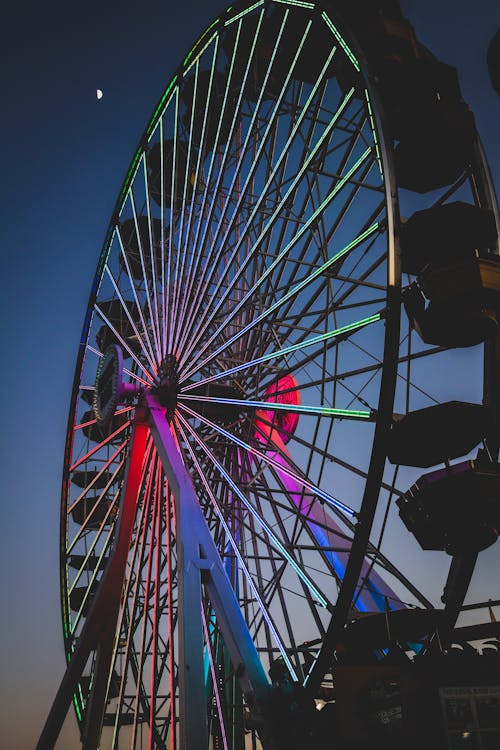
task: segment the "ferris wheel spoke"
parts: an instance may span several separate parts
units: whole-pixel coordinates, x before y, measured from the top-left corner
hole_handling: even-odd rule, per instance
[[[302,162],[286,192],[277,205],[266,224],[247,253],[247,257],[234,281],[230,284],[212,312],[207,324],[212,320],[229,295],[235,283],[265,237],[272,230],[281,211],[289,202],[291,197],[295,194],[302,178],[306,173],[321,148],[330,136],[338,120],[351,100],[355,89],[351,89],[340,104],[334,116],[326,126],[312,150]],[[323,203],[302,226],[298,233],[278,256],[267,271],[236,306],[232,313],[231,318],[235,315],[250,296],[281,261],[289,251],[304,234],[321,212],[331,201],[364,160],[370,154],[368,149],[360,161],[354,165],[331,192]],[[250,214],[245,231],[240,237],[231,257],[235,256],[251,224],[252,220],[257,214],[266,192],[265,188],[257,200]],[[192,333],[193,343],[187,350],[184,356],[188,357],[198,343],[200,324],[196,332]],[[199,357],[215,337],[214,334],[198,354]]]
[[[218,403],[224,405],[237,405],[249,410],[261,409],[311,415],[330,416],[335,416],[350,419],[373,421],[374,417],[370,411],[343,409],[339,409],[331,407],[293,404],[272,402],[272,407],[269,401],[257,401],[245,399],[235,399],[212,396],[201,396],[185,394],[181,392],[179,396],[181,400],[198,402],[213,403]]]
[[[253,181],[254,175],[265,147],[268,142],[268,137],[275,125],[282,100],[297,60],[310,27],[308,25],[281,91],[268,124],[252,162],[252,166],[239,193],[232,215],[228,222],[225,234],[220,243],[220,250],[212,269],[218,261],[220,253],[227,243],[235,222],[240,215],[240,209],[243,202]],[[306,115],[321,86],[325,72],[335,52],[334,48],[327,59],[319,77],[294,123],[290,133],[268,177],[249,219],[248,228],[253,216],[257,215],[258,208],[266,198],[279,170],[282,166],[285,158],[288,154],[298,131],[301,126]],[[220,228],[233,194],[239,170],[235,170],[232,182],[228,190],[228,196],[217,229],[215,239],[217,239]],[[214,294],[215,299],[228,272],[224,271],[217,284]],[[239,249],[239,241],[226,267],[230,268],[235,260]],[[251,131],[250,125],[242,151],[241,161],[244,155]],[[277,43],[275,50],[279,49]],[[210,280],[211,276],[207,280],[207,284]]]
[[[279,202],[265,226],[261,231],[253,245],[248,251],[247,256],[250,259],[266,236],[270,234],[281,211],[290,202],[290,198],[295,192],[302,178],[313,161],[320,149],[332,132],[338,119],[340,118],[352,97],[354,90],[352,89],[340,104],[334,116],[327,125],[314,147],[307,157],[303,154],[302,162],[295,176],[283,197]],[[267,191],[263,190],[252,210],[246,226],[246,230],[239,239],[233,255],[239,250],[239,246],[244,239],[254,217],[258,215],[258,210]],[[250,291],[232,313],[235,315],[249,296],[258,285],[254,285]],[[217,304],[217,310],[221,306],[232,289],[231,285]],[[192,346],[187,350],[185,357],[189,356],[197,342],[195,338]],[[282,253],[276,260],[275,265],[286,254]],[[207,325],[217,312],[216,310],[212,312],[211,319],[207,321]],[[193,338],[194,334],[190,331],[190,337]],[[246,263],[240,271],[245,268]],[[239,276],[235,280],[239,280]]]
[[[283,469],[280,463],[269,455],[252,446],[205,417],[195,412],[185,405],[182,405],[182,411],[199,420],[216,432],[249,453],[250,455],[257,456],[265,463],[276,468]],[[339,501],[324,491],[304,477],[296,473],[292,469],[283,470],[289,477],[301,486],[310,490],[319,497],[330,505],[337,508],[348,515],[352,517],[356,515],[354,510]],[[245,503],[244,496],[241,500]],[[226,480],[230,479],[226,476]]]
[[[130,267],[129,259],[121,235],[120,227],[117,225],[116,234],[120,247],[120,251],[128,278],[129,284],[133,294],[135,303],[135,308],[137,311],[142,325],[142,329],[144,333],[144,338],[140,335],[134,322],[129,314],[128,308],[117,286],[109,271],[110,278],[124,310],[141,345],[141,350],[148,360],[153,371],[155,369],[153,364],[155,360],[152,343],[148,331],[141,304],[138,297],[136,285]],[[129,348],[125,347],[126,350],[130,352]],[[140,369],[144,369],[142,365]]]
[[[141,576],[140,572],[142,568],[148,528],[148,519],[152,503],[152,493],[147,490],[151,488],[155,452],[151,437],[148,441],[147,457],[144,463],[141,484],[144,488],[144,500],[142,504],[140,518],[135,530],[135,538],[132,544],[130,559],[128,570],[124,583],[121,609],[118,621],[117,631],[118,636],[125,630],[124,662],[121,670],[120,683],[113,733],[112,746],[114,750],[118,749],[118,739],[120,728],[120,719],[124,708],[125,692],[132,655],[132,648],[133,636],[136,625],[135,619],[137,607]],[[116,665],[121,637],[117,637],[115,643],[112,664]],[[132,594],[132,584],[134,589]]]
[[[258,365],[273,360],[283,358],[292,353],[306,348],[323,344],[325,342],[330,341],[330,346],[345,341],[348,336],[363,328],[381,320],[383,316],[381,313],[377,313],[361,320],[357,321],[308,339],[303,340],[277,351],[269,352],[248,362],[244,362],[236,366],[210,376],[205,377],[193,383],[184,386],[182,391],[186,392],[200,386],[221,378],[236,374],[236,373],[250,368],[254,368]]]
[[[236,34],[235,43],[232,53],[227,76],[227,81],[220,113],[216,135],[209,167],[195,236],[192,244],[193,250],[192,254],[195,258],[195,262],[186,294],[186,299],[190,299],[199,273],[200,264],[205,252],[205,241],[217,200],[216,198],[226,166],[232,140],[241,106],[244,92],[251,66],[264,15],[264,8],[259,15],[256,31],[253,39],[233,113],[225,147],[215,184],[212,191],[212,199],[205,219],[203,235],[200,241],[199,239],[207,204],[207,198],[211,184],[213,169],[218,149],[222,126],[227,109],[237,54],[239,47],[242,24],[242,20],[239,21]],[[214,246],[212,242],[205,264],[211,264],[211,255]],[[180,318],[185,321],[188,302],[182,310]]]
[[[125,432],[130,426],[130,422],[127,421],[107,436],[86,453],[78,459],[69,467],[69,471],[72,472],[96,453],[104,447],[109,445],[121,432]]]
[[[186,287],[180,297],[178,306],[176,307],[177,319],[181,322],[185,317],[185,311],[186,297],[189,297],[194,279],[193,266],[195,254],[189,246],[189,241],[193,227],[193,218],[196,213],[194,209],[198,202],[198,196],[200,185],[203,190],[205,198],[207,193],[207,185],[203,186],[200,174],[205,136],[216,68],[216,63],[219,46],[219,38],[216,37],[213,49],[212,60],[210,68],[210,75],[206,95],[200,139],[200,146],[198,153],[193,187],[193,191],[185,240],[181,241],[183,261],[188,254],[189,258],[186,271]],[[195,92],[193,94],[192,107],[191,130],[193,129],[193,121],[195,109]],[[196,63],[196,81],[198,78],[199,59]],[[222,116],[219,121],[218,133],[220,131]],[[217,135],[213,151],[216,152]],[[179,329],[175,335],[179,337]],[[197,87],[195,83],[194,92]],[[204,211],[202,206],[201,213]]]
[[[288,663],[288,656],[277,629],[260,595],[260,586],[256,586],[246,563],[240,551],[240,545],[236,540],[224,516],[202,468],[193,450],[183,427],[183,425],[199,445],[199,438],[186,420],[180,414],[178,428],[202,483],[224,532],[227,543],[231,546],[232,552],[238,561],[239,567],[251,591],[253,599],[259,608],[262,616],[270,633],[284,660]],[[210,456],[208,449],[206,455]]]
[[[228,195],[219,220],[214,239],[212,241],[212,247],[214,247],[220,231],[227,208],[231,201],[235,184],[244,158],[247,145],[250,139],[253,124],[256,119],[259,108],[263,99],[264,91],[268,81],[284,30],[289,11],[287,10],[277,36],[273,49],[257,104],[247,134],[238,165],[234,173],[232,181],[228,191]],[[240,193],[236,208],[233,213],[233,217],[229,223],[229,228],[232,227],[233,222],[237,215],[237,210],[250,183],[252,174],[256,167],[267,137],[271,130],[283,97],[285,88],[283,88],[278,97],[274,109],[245,184]],[[200,297],[203,299],[224,246],[224,241],[222,241],[214,262],[206,262],[205,267],[209,272],[202,289]],[[199,252],[203,253],[207,234],[208,220]],[[191,316],[191,320],[195,320],[200,306],[197,305]],[[211,207],[215,207],[218,183],[215,189]],[[242,87],[238,107],[241,106],[241,96],[243,92]],[[230,144],[230,140],[226,147],[225,157]],[[287,77],[287,82],[291,75],[291,70]],[[219,179],[223,173],[221,168],[219,175]],[[186,324],[189,328],[190,321]]]
[[[215,456],[197,436],[190,428],[187,421],[183,419],[183,423],[190,431],[192,436],[205,453],[221,475],[241,501],[247,510],[251,513],[277,549],[317,598],[321,602],[323,606],[327,607],[327,601],[307,575],[300,567],[286,549],[267,523],[250,503],[247,498]],[[212,427],[217,427],[203,418],[202,420]],[[239,447],[249,448],[243,442]],[[192,416],[198,416],[193,411]],[[189,410],[184,407],[185,411],[189,413]],[[234,436],[229,436],[230,440]],[[239,444],[237,440],[233,441]]]
[[[151,200],[145,152],[143,152],[142,159],[145,193],[145,198],[148,226],[149,248],[149,258],[151,266],[151,278],[148,277],[148,283],[151,282],[153,297],[153,305],[154,317],[151,318],[151,324],[155,332],[155,339],[158,345],[158,357],[161,362],[163,348],[162,343],[162,333],[160,325],[160,314],[157,287],[157,266],[156,245],[153,239],[153,231],[151,213]]]
[[[289,252],[292,247],[297,243],[310,228],[317,217],[326,206],[332,201],[335,196],[344,186],[348,181],[350,177],[363,163],[372,152],[368,149],[355,163],[322,202],[322,203],[305,223],[293,238],[261,276],[258,283],[254,284],[252,288],[251,293],[255,292],[259,285],[274,269]],[[216,355],[212,354],[199,363],[199,358],[207,349],[216,337],[214,333],[197,353],[197,356],[193,360],[197,365],[188,370],[185,377],[190,377],[201,368]],[[236,311],[240,309],[242,304],[240,301],[230,314],[231,319]],[[229,286],[218,304],[219,310],[222,300],[226,298],[229,290]],[[243,265],[248,263],[248,257]],[[255,245],[251,252],[255,251]],[[246,295],[246,300],[250,295]],[[220,327],[218,331],[220,334]],[[223,324],[226,325],[227,321]]]
[[[154,379],[150,372],[146,368],[144,364],[140,361],[129,344],[128,344],[106,316],[97,303],[95,303],[94,308],[99,315],[123,347],[124,350],[128,352],[129,356],[131,356],[142,371],[150,381],[152,383]]]
[[[157,361],[161,361],[161,353],[160,344],[158,338],[158,332],[155,327],[154,322],[153,304],[151,298],[149,277],[146,271],[143,248],[143,238],[139,229],[137,208],[133,188],[129,193],[129,199],[132,211],[137,241],[145,291],[147,306],[151,323],[152,342],[155,348]],[[145,165],[145,155],[143,154],[142,158]],[[143,330],[147,330],[146,325]]]
[[[153,498],[152,512],[151,519],[149,523],[149,547],[147,554],[146,576],[143,594],[143,603],[141,619],[142,621],[142,627],[139,641],[140,643],[138,657],[138,671],[136,679],[136,691],[134,705],[134,712],[132,730],[133,744],[134,746],[137,738],[138,715],[140,699],[140,695],[144,669],[147,658],[146,646],[146,635],[148,619],[148,608],[150,596],[151,576],[151,572],[153,568],[153,561],[155,542],[158,546],[158,540],[155,533],[160,504],[157,481],[157,476],[160,469],[157,461],[156,467],[156,471],[152,473],[152,478],[150,492]],[[154,677],[154,664],[151,664],[151,670]]]

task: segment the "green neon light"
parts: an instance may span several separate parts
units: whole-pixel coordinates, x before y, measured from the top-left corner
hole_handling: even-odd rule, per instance
[[[282,4],[296,6],[305,8],[310,9],[314,9],[315,5],[312,3],[307,2],[303,2],[300,0],[274,0],[274,2],[280,3]]]
[[[199,51],[195,58],[191,62],[189,66],[184,70],[184,77],[190,71],[194,64],[195,64],[217,36],[218,35],[214,34]]]
[[[79,721],[83,720],[82,719],[82,715],[79,707],[78,698],[76,694],[76,692],[73,696],[73,702],[76,714]]]
[[[177,80],[178,76],[176,74],[172,79],[167,87],[156,108],[154,112],[147,130],[148,138],[156,125],[157,117],[164,106],[165,101],[170,93]]]
[[[323,12],[322,15],[323,19],[334,35],[344,51],[355,68],[357,72],[360,72],[360,67],[358,62],[348,45],[346,43],[326,12]]]
[[[330,339],[361,328],[380,320],[382,316],[381,312],[353,323],[348,324],[339,328],[295,344],[289,346],[276,352],[271,352],[260,357],[231,369],[224,372],[224,376],[245,368],[274,359],[316,344],[321,343]],[[204,382],[211,379],[207,378]]]
[[[184,60],[183,65],[187,64],[199,45],[210,30],[218,23],[219,19],[218,18],[213,21],[202,34],[196,42]]]
[[[343,409],[331,407],[302,405],[277,402],[259,401],[239,399],[230,399],[218,397],[189,395],[180,393],[180,397],[184,396],[187,400],[214,403],[227,404],[273,411],[280,411],[303,414],[308,414],[326,416],[334,416],[358,419],[369,419],[372,415],[371,411]]]
[[[253,324],[262,318],[266,317],[285,302],[297,294],[317,277],[324,274],[326,270],[349,252],[360,244],[379,228],[379,221],[375,223],[354,239],[340,251],[310,274],[310,275],[287,292],[283,297],[278,300],[269,308],[265,310]]]
[[[264,4],[264,0],[260,0],[240,13],[232,17],[232,18],[225,22],[225,27],[232,23],[246,15],[256,8],[257,8]]]
[[[370,125],[375,144],[376,153],[381,177],[383,177],[379,144],[377,132],[375,127],[375,123],[372,109],[368,93],[366,88],[364,92],[367,105]]]

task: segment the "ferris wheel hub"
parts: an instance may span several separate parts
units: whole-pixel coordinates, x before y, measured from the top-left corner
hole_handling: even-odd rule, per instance
[[[168,354],[163,360],[158,373],[160,382],[155,391],[159,401],[162,406],[166,407],[166,415],[169,422],[172,418],[177,404],[177,398],[179,390],[179,378],[177,358],[174,354]]]

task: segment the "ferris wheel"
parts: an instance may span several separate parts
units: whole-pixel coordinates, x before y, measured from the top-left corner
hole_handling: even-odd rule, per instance
[[[500,308],[498,217],[494,191],[470,111],[462,99],[455,70],[436,59],[417,39],[397,2],[304,2],[297,0],[238,2],[210,24],[177,68],[148,123],[119,194],[95,274],[78,351],[65,448],[60,533],[62,618],[68,669],[39,747],[52,747],[68,703],[73,703],[85,748],[274,748],[288,732],[311,731],[292,721],[284,728],[271,685],[298,687],[306,702],[328,696],[335,653],[347,624],[364,613],[437,608],[444,590],[444,618],[454,628],[480,551],[494,544],[500,520],[493,501],[498,491],[499,404],[497,331]]]

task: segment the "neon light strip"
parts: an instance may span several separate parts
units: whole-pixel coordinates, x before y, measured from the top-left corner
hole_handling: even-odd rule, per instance
[[[313,3],[303,2],[300,0],[273,0],[274,2],[279,3],[286,5],[301,7],[309,9],[314,9],[315,5]]]
[[[253,580],[237,544],[206,478],[205,474],[201,468],[199,463],[188,440],[182,425],[178,424],[178,428],[182,434],[184,440],[203,484],[211,500],[214,509],[224,530],[238,562],[265,620],[283,658],[294,680],[298,681],[298,678],[284,646],[272,620]],[[195,439],[209,455],[209,452],[189,425],[183,418],[182,415],[178,415],[180,420],[184,423]]]
[[[226,271],[222,274],[212,295],[213,299],[217,298],[218,293],[227,276],[227,269],[233,265],[247,232],[267,195],[269,188],[273,183],[275,176],[288,152],[316,94],[336,50],[334,47],[330,53],[317,80],[301,110],[274,166],[253,208],[244,231],[232,252],[226,267]],[[249,187],[252,181],[269,134],[281,106],[281,102],[310,28],[312,22],[308,22],[306,28],[272,113],[256,154],[253,158],[253,163],[241,191],[225,234],[220,244],[221,250],[225,247],[232,231],[235,220],[239,215],[239,208],[245,198]],[[257,105],[241,151],[240,158],[231,183],[214,240],[214,244],[218,237],[220,228],[225,217],[230,200],[252,130],[254,118],[258,110]],[[236,275],[209,316],[207,326],[214,319],[254,253],[252,249]],[[259,103],[266,86],[267,81],[281,37],[283,29],[282,25],[262,88]],[[208,307],[202,314],[195,333],[189,336],[195,338],[207,316]],[[212,276],[213,271],[206,280],[200,298],[202,299]],[[194,313],[187,325],[183,342],[190,332],[190,322],[195,318]],[[217,260],[220,256],[220,250]]]
[[[178,398],[194,401],[200,401],[210,403],[228,404],[259,409],[264,409],[268,411],[281,411],[294,413],[327,416],[333,416],[365,420],[370,419],[373,414],[369,411],[364,411],[344,409],[320,406],[311,406],[290,404],[275,402],[223,398],[208,396],[199,396],[184,394],[180,393]]]
[[[220,18],[216,18],[207,28],[201,35],[188,54],[184,60],[182,65],[186,65],[204,38],[208,33],[218,22]],[[200,54],[201,56],[201,51]]]
[[[316,218],[329,204],[372,151],[368,148],[361,157],[337,184],[313,214],[248,291],[232,311],[230,319],[235,315],[287,254],[290,250],[309,228]],[[283,207],[305,173],[320,147],[328,136],[353,95],[355,89],[351,89],[346,96],[313,149],[294,178],[290,186],[252,247],[249,251],[246,262],[248,262],[270,229]],[[227,324],[227,319],[215,331],[198,353],[198,359],[221,332]],[[190,355],[199,340],[193,336],[193,342],[186,352],[183,361]],[[198,365],[198,369],[210,359],[225,348],[225,343],[210,357]],[[231,293],[232,288],[230,285],[219,302],[218,307],[224,302],[227,296]],[[192,368],[186,375],[187,377],[196,372],[196,368]],[[242,235],[238,244],[242,242],[244,235]]]
[[[194,247],[196,246],[196,239],[193,247],[188,247],[193,225],[194,208],[196,201],[199,182],[200,165],[202,161],[203,147],[200,145],[197,160],[194,185],[193,190],[188,227],[182,252],[183,256],[189,254],[189,260],[186,273],[186,282],[187,288],[184,289],[184,293],[181,297],[181,312],[178,314],[179,326],[181,321],[185,321],[185,310],[189,297],[192,286],[193,274],[193,265],[195,257]],[[206,98],[202,128],[200,136],[200,144],[204,143],[208,113],[212,94],[213,83],[216,66],[216,60],[218,51],[219,37],[217,37],[213,52],[208,88]],[[198,227],[201,223],[201,217],[203,210],[198,217]],[[205,186],[204,197],[206,196],[206,188]],[[177,344],[172,348],[178,349]],[[217,134],[220,130],[220,125],[217,131]]]
[[[303,582],[324,608],[327,608],[328,602],[319,591],[309,577],[302,569],[286,549],[269,525],[249,501],[223,467],[192,430],[181,414],[177,414],[179,418],[190,431],[195,439],[210,459],[219,472],[268,536],[270,540],[282,556],[292,567]],[[227,436],[246,450],[256,455],[260,454],[242,441],[240,441],[227,433]],[[200,418],[197,414],[186,407],[182,407],[192,416]],[[219,427],[202,417],[202,421],[216,428],[219,432]]]
[[[235,373],[273,359],[279,358],[298,350],[321,343],[335,337],[340,336],[351,331],[355,331],[380,320],[382,316],[381,312],[361,320],[344,326],[339,328],[289,346],[275,352],[270,352],[255,359],[241,364],[229,369],[190,384],[186,386],[184,390],[188,391],[201,385],[212,381]]]
[[[160,344],[157,338],[157,332],[154,326],[154,318],[148,280],[145,267],[144,256],[142,245],[142,238],[140,234],[136,207],[134,194],[131,187],[130,194],[130,201],[132,209],[140,258],[146,296],[150,317],[153,342],[154,342],[158,361],[161,361]],[[145,166],[145,157],[143,153],[143,160]],[[156,366],[154,370],[156,373]]]
[[[256,325],[262,321],[283,304],[297,294],[317,277],[325,273],[326,270],[353,249],[361,244],[366,239],[378,229],[379,223],[377,222],[369,228],[318,268],[302,281],[290,290],[282,297],[248,324],[242,328],[219,348],[214,357],[222,350],[229,347],[242,336]]]
[[[230,19],[223,25],[227,26],[246,15],[256,8],[264,4],[264,0],[260,0],[240,13],[234,16]]]
[[[340,510],[352,518],[358,515],[348,506],[334,498],[308,480],[289,469],[285,469],[281,463],[272,458],[269,454],[261,452],[227,431],[220,426],[203,416],[195,412],[182,403],[181,408],[195,418],[201,421],[225,437],[229,440],[242,448],[251,455],[256,456],[266,463],[284,473],[300,485],[310,490],[316,495],[324,500],[335,509]]]
[[[175,84],[179,76],[175,75],[167,87],[156,108],[154,112],[147,130],[148,140],[152,133],[156,125],[156,119],[163,107],[164,103]],[[165,105],[165,110],[169,103],[168,101]]]
[[[377,160],[381,176],[383,180],[382,164],[381,159],[379,143],[372,109],[368,93],[369,92],[365,89],[364,93],[367,104],[368,112],[369,116],[369,120],[375,145],[376,152],[377,156]]]
[[[262,21],[264,11],[261,11],[256,32],[246,67],[237,102],[235,106],[228,138],[213,191],[213,195],[208,212],[200,246],[198,241],[202,224],[202,220],[207,202],[207,195],[213,172],[222,124],[226,111],[226,106],[236,58],[240,36],[242,21],[238,23],[235,43],[233,48],[226,86],[218,123],[215,139],[211,154],[210,163],[201,206],[195,238],[192,244],[192,253],[196,258],[196,266],[189,283],[181,313],[180,319],[184,321],[185,307],[190,296],[194,278],[199,267],[199,263],[204,251],[205,241],[212,215],[215,206],[221,180],[224,172],[229,149],[229,143],[232,138],[236,122],[236,117],[240,107],[258,35]],[[189,325],[197,308],[195,304],[190,317],[185,323],[186,332],[190,330]],[[213,242],[205,262],[209,264],[213,247]],[[178,349],[182,346],[182,339]]]
[[[147,358],[152,369],[154,372],[155,366],[154,359],[150,356],[150,352],[146,349],[144,338],[140,335],[133,318],[129,311],[124,299],[123,298],[119,288],[107,263],[105,264],[105,270],[109,277],[122,306],[132,327],[143,352]],[[149,345],[149,336],[146,334]]]
[[[203,47],[198,53],[189,66],[185,70],[183,75],[186,76],[196,62],[200,61],[199,60],[202,55],[210,45],[217,36],[217,34],[214,34],[207,42]]]
[[[230,233],[240,205],[252,180],[270,132],[280,108],[283,97],[297,59],[311,24],[309,21],[286,78],[279,96],[276,101],[260,143],[244,185],[241,189],[232,217],[222,241],[214,263],[205,262],[205,268],[211,268],[210,273],[206,277],[199,296],[199,300],[192,310],[189,321],[185,325],[185,337],[190,331],[191,322],[194,321],[214,274],[216,266]],[[261,102],[274,61],[276,57],[290,10],[286,10],[267,69],[257,104],[245,139],[245,143],[235,171],[232,180],[215,235],[211,241],[213,247],[219,236],[219,232],[223,222],[234,186],[238,177],[246,146],[250,138],[251,130]],[[244,233],[235,247],[227,264],[230,268],[238,251],[245,233]],[[215,291],[210,294],[215,298],[227,274],[223,273],[218,281]],[[202,313],[193,337],[197,334],[204,322],[208,308]],[[249,218],[248,225],[252,221],[264,196],[262,194]],[[208,320],[213,318],[226,296],[226,292]],[[202,242],[202,249],[209,228],[207,222]],[[215,202],[217,193],[216,187],[211,209]],[[237,113],[235,109],[233,124]],[[229,146],[229,142],[226,147],[226,153]],[[178,348],[183,348],[181,343]],[[278,164],[274,170],[278,169]]]
[[[144,373],[148,377],[153,384],[154,378],[153,377],[137,357],[129,346],[115,328],[97,304],[94,305],[95,312],[96,311],[103,321],[111,330],[123,347],[127,351]]]
[[[329,16],[326,12],[322,12],[322,16],[325,22],[330,29],[357,71],[360,72],[360,67],[358,61],[345,41],[331,20]]]
[[[120,228],[118,226],[117,231],[117,235],[130,284],[142,325],[144,333],[144,341],[147,343],[150,356],[147,356],[149,362],[152,366],[154,362],[154,356],[152,344],[144,317],[141,304],[138,299],[135,282],[131,273],[127,254],[121,236]],[[135,331],[135,323],[133,326]],[[144,369],[142,365],[140,369]],[[154,372],[154,367],[152,367],[152,368]]]
[[[153,292],[153,299],[155,316],[155,320],[152,319],[152,325],[156,324],[157,339],[159,348],[158,353],[160,361],[162,348],[161,339],[161,333],[159,321],[158,306],[157,288],[156,267],[157,263],[156,252],[153,241],[153,235],[151,215],[150,194],[145,154],[143,158],[144,176],[144,183],[146,198],[146,204],[148,224],[149,244],[149,250],[151,265],[151,272]]]

